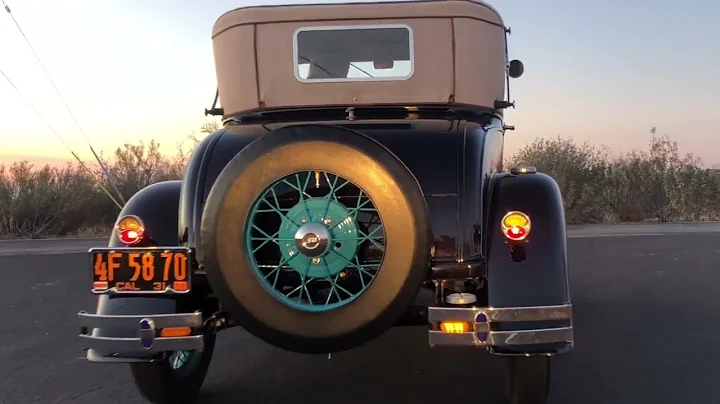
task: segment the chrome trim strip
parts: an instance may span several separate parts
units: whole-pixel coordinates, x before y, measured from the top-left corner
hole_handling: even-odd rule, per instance
[[[86,358],[89,362],[100,363],[145,363],[154,362],[158,360],[157,358],[149,357],[148,358],[130,357],[116,356],[120,354],[110,354],[107,356],[103,356],[101,353],[91,349],[89,349]],[[147,349],[143,352],[147,353]]]
[[[573,327],[564,327],[562,328],[555,328],[515,331],[494,331],[489,333],[487,345],[494,346],[502,346],[525,345],[542,344],[559,343],[564,342],[569,343],[573,342]]]
[[[145,349],[142,344],[140,338],[130,338],[98,337],[89,335],[79,334],[81,349],[85,350],[92,349],[100,352],[115,353],[122,354],[135,352],[144,354],[149,353],[157,353],[170,351],[189,350],[202,350],[204,346],[203,335],[199,335],[184,337],[164,337],[154,338],[153,345],[150,349]]]
[[[546,306],[528,307],[514,307],[498,308],[490,307],[486,308],[476,307],[467,308],[459,307],[428,307],[428,322],[455,321],[465,321],[474,323],[476,315],[480,313],[484,313],[489,323],[505,322],[534,321],[569,320],[572,318],[572,304],[565,305]]]
[[[201,327],[203,323],[202,312],[170,314],[138,315],[103,315],[91,314],[84,311],[78,312],[78,319],[80,327],[93,328],[122,328],[137,329],[141,320],[146,319],[152,320],[156,329],[175,327],[190,327],[197,328]]]
[[[509,346],[560,343],[564,342],[569,343],[573,342],[573,327],[565,327],[563,328],[555,328],[517,331],[490,331],[485,342],[478,339],[475,332],[460,333],[454,334],[433,330],[429,331],[429,345],[442,345],[477,346],[483,347],[488,346],[496,347],[499,346]]]
[[[491,309],[487,314],[489,322],[507,322],[530,321],[570,320],[572,317],[572,304],[566,305],[531,307],[505,308],[499,308]]]

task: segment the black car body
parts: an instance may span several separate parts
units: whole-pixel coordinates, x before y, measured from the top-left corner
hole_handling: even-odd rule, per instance
[[[506,78],[520,76],[522,64],[507,59],[505,27],[496,11],[483,3],[466,0],[361,4],[248,7],[225,14],[215,26],[214,39],[221,107],[208,112],[224,116],[223,127],[205,138],[192,153],[184,179],[154,184],[133,195],[120,214],[108,247],[92,249],[93,291],[99,298],[96,313],[80,312],[83,347],[93,362],[131,362],[137,386],[152,402],[174,402],[180,397],[195,397],[205,375],[218,330],[237,325],[270,343],[295,352],[328,353],[360,346],[396,325],[428,325],[430,345],[478,346],[508,357],[511,402],[537,402],[547,397],[549,357],[572,349],[573,337],[562,198],[554,180],[530,167],[503,168],[504,119]],[[298,304],[273,297],[264,280],[249,275],[274,266],[275,283],[300,279]],[[407,60],[411,66],[399,79],[349,76],[355,60],[373,60],[375,70],[390,73]],[[372,42],[376,29],[381,43],[349,52],[339,75],[335,74],[344,43],[335,48],[321,35],[332,30],[345,41]],[[333,189],[341,176],[358,189],[357,209],[346,203],[352,196]],[[463,56],[475,42],[466,36],[473,32],[485,34],[484,57]],[[290,48],[295,56],[270,60],[273,52],[257,52],[261,44]],[[372,208],[380,223],[362,224],[358,218],[362,197]],[[335,282],[351,282],[360,290],[351,297],[341,298]],[[347,216],[347,230],[340,231],[328,212],[333,210]],[[174,365],[177,351],[195,354],[180,367]],[[424,66],[447,51],[453,63]],[[258,258],[254,254],[269,242],[279,250]],[[277,207],[259,209],[272,192]],[[309,277],[328,284],[329,291],[310,284]],[[439,50],[434,42],[447,40],[454,48]],[[287,193],[275,192],[280,180],[289,185]],[[308,270],[289,264],[298,255]],[[277,224],[267,218],[271,210],[280,215]],[[313,61],[302,62],[303,45]],[[230,54],[228,47],[240,49],[250,53]],[[333,254],[349,260],[341,266]],[[328,276],[317,275],[326,266]],[[297,187],[287,179],[296,176]]]

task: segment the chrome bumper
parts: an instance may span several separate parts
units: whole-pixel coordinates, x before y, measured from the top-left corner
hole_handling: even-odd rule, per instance
[[[523,346],[541,344],[565,343],[573,345],[572,304],[553,306],[496,308],[482,308],[430,307],[428,313],[428,320],[433,328],[429,333],[429,342],[430,346],[439,345],[451,345],[493,347]],[[526,329],[510,331],[500,331],[492,329],[494,324],[505,323],[530,322],[536,323],[566,321],[568,326]],[[464,322],[468,324],[468,332],[461,332],[451,333],[442,331],[439,325],[443,322]]]
[[[160,314],[144,316],[134,315],[98,315],[80,311],[78,317],[81,330],[79,337],[81,349],[95,351],[93,356],[124,358],[147,358],[149,354],[153,354],[183,350],[202,350],[204,346],[202,331],[203,321],[202,312],[174,314]],[[191,335],[180,337],[159,337],[162,328],[187,327],[193,328]],[[123,337],[100,335],[109,333],[103,330],[112,330],[115,335],[135,335],[135,337]]]

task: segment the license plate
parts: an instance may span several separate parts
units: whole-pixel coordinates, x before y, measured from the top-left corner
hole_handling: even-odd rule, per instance
[[[181,294],[190,292],[191,264],[191,253],[189,249],[180,247],[166,248],[96,248],[90,249],[92,272],[92,292],[96,294],[131,294],[135,293],[150,294]]]

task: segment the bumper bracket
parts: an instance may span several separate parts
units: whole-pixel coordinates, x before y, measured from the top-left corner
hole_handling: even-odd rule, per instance
[[[94,352],[88,358],[98,358],[98,361],[134,361],[131,359],[146,360],[154,354],[186,350],[200,350],[204,349],[203,322],[202,312],[170,314],[160,314],[143,316],[137,315],[104,315],[92,314],[82,311],[77,314],[81,330],[79,335],[81,349]],[[190,335],[175,337],[162,337],[160,333],[163,328],[190,327],[191,331]],[[123,336],[112,336],[108,335],[111,329],[113,334]]]

